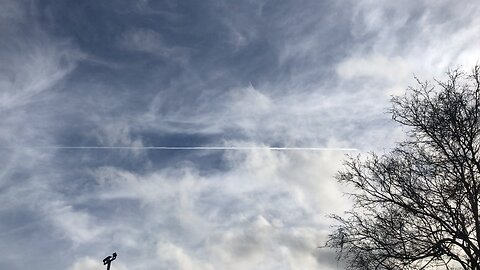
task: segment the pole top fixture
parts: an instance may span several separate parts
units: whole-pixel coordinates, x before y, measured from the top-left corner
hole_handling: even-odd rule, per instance
[[[107,270],[111,269],[110,268],[111,262],[115,260],[117,256],[117,253],[114,252],[112,255],[113,256],[109,256],[104,259],[103,260],[103,264],[106,265],[107,265]]]

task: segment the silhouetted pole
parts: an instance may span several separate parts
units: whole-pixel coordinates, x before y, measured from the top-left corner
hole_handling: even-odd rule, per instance
[[[110,270],[111,262],[115,260],[117,256],[117,254],[115,253],[113,253],[112,256],[109,256],[104,259],[103,260],[104,265],[107,265],[107,270]]]

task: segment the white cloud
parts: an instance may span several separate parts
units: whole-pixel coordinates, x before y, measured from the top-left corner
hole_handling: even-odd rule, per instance
[[[330,222],[325,215],[332,211],[343,211],[349,204],[347,198],[339,199],[341,193],[333,177],[335,170],[343,156],[332,153],[284,153],[267,150],[254,150],[250,151],[229,151],[225,157],[230,169],[224,172],[218,172],[202,176],[200,171],[187,165],[154,172],[142,175],[111,167],[101,168],[94,173],[100,186],[98,197],[105,201],[132,200],[140,202],[144,218],[141,224],[123,224],[128,227],[137,227],[140,234],[124,231],[122,238],[133,238],[132,242],[138,242],[148,232],[149,237],[156,235],[156,257],[149,260],[157,260],[157,264],[174,269],[315,269],[322,266],[322,262],[317,260],[317,246],[322,245],[325,240],[327,227]],[[138,215],[126,211],[123,215]],[[153,248],[146,245],[145,250]]]
[[[6,1],[7,9],[1,9],[2,14],[6,16],[0,19],[1,28],[9,28],[0,32],[1,46],[0,53],[0,111],[2,115],[0,122],[0,144],[11,147],[30,144],[42,144],[51,139],[48,135],[55,123],[49,119],[53,111],[43,111],[32,109],[41,104],[45,104],[53,97],[55,92],[75,69],[78,63],[87,57],[81,52],[71,40],[67,39],[52,37],[45,31],[32,22],[31,28],[25,29],[25,25],[30,23],[28,13],[24,8],[31,4],[26,1]],[[32,5],[32,13],[34,9]]]
[[[71,241],[76,245],[91,242],[104,232],[103,228],[98,227],[95,221],[87,212],[74,210],[72,206],[60,201],[55,201],[54,198],[48,198],[43,207],[44,214],[52,223],[55,228],[60,232],[61,236]]]
[[[126,156],[133,153],[133,156],[139,157],[146,153],[143,149],[141,149],[144,145],[141,136],[135,135],[132,129],[133,124],[131,124],[129,120],[124,118],[120,119],[116,118],[108,118],[108,119],[96,117],[91,117],[91,118],[95,124],[96,128],[91,131],[92,137],[94,137],[100,145],[104,146],[123,147],[132,147],[132,149],[123,149],[126,151],[122,151],[121,155]]]
[[[171,59],[179,62],[180,63],[185,63],[187,59],[186,49],[182,50],[174,46],[170,46],[166,44],[163,38],[159,33],[154,30],[150,29],[136,28],[132,28],[123,33],[118,41],[118,45],[122,48],[128,50],[146,53],[154,55],[158,57],[162,57]]]
[[[180,247],[172,243],[159,243],[156,250],[158,259],[160,260],[160,264],[164,264],[166,268],[174,270],[197,270],[195,269],[204,270],[213,270],[214,268],[208,263],[202,262],[186,254],[184,250]]]
[[[90,257],[84,257],[76,260],[68,269],[69,270],[97,270],[103,268],[104,268],[102,261],[98,260],[99,259],[94,259]],[[112,269],[121,270],[127,270],[127,269],[124,264],[115,261],[113,262],[112,263]]]
[[[428,79],[432,76],[439,76],[448,69],[459,65],[463,65],[468,68],[480,58],[480,51],[475,46],[480,40],[478,17],[480,9],[467,0],[453,3],[449,1],[427,1],[420,3],[416,1],[405,1],[401,3],[385,1],[381,2],[367,0],[354,3],[355,14],[351,22],[355,22],[352,32],[357,39],[365,41],[356,44],[349,57],[340,63],[339,70],[345,69],[344,63],[354,63],[359,60],[370,63],[359,62],[366,67],[367,73],[371,72],[371,65],[377,62],[379,68],[373,72],[380,75],[384,74],[385,70],[389,73],[397,68],[401,74],[408,67],[407,75],[414,74],[424,76]],[[378,63],[378,59],[372,59],[372,55],[376,57],[384,57],[392,66],[386,65],[384,60]],[[362,73],[360,66],[354,74]],[[345,70],[344,74],[348,76],[349,72]],[[368,39],[364,39],[367,35],[371,35]]]
[[[387,80],[391,82],[404,82],[412,73],[407,61],[398,56],[391,58],[379,55],[368,55],[370,56],[355,57],[349,58],[342,62],[337,67],[337,71],[340,76],[345,79],[350,79],[358,77],[367,77],[379,80]]]
[[[94,258],[86,257],[88,258],[83,258],[79,260],[77,260],[70,268],[69,266],[69,270],[96,270],[100,268],[102,263],[97,260],[92,259]]]
[[[123,34],[122,38],[120,41],[120,45],[125,47],[127,49],[140,51],[162,55],[167,53],[163,40],[160,34],[153,30],[147,29],[131,29]]]
[[[58,181],[57,175],[43,168],[54,159],[53,153],[35,149],[16,149],[23,145],[39,145],[53,141],[49,133],[51,128],[55,124],[50,118],[51,112],[31,109],[37,105],[49,100],[57,89],[75,69],[78,63],[87,57],[68,39],[56,38],[51,36],[28,17],[29,13],[24,8],[30,5],[32,14],[36,11],[32,3],[25,1],[6,1],[7,8],[2,7],[0,13],[1,28],[8,28],[1,32],[0,69],[0,111],[2,115],[0,122],[0,144],[6,148],[2,150],[6,163],[1,173],[1,185],[4,189],[3,195],[8,203],[4,205],[4,211],[29,211],[42,214],[42,218],[37,218],[33,225],[48,224],[51,233],[77,244],[88,242],[96,236],[99,230],[93,227],[91,218],[88,213],[76,210],[54,189]],[[28,229],[30,224],[20,224]],[[26,30],[25,25],[31,27]],[[24,175],[19,177],[19,172]]]
[[[280,144],[287,146],[322,147],[356,147],[361,143],[375,142],[376,138],[369,137],[358,139],[356,132],[361,132],[361,129],[348,131],[344,129],[351,125],[357,125],[361,121],[369,121],[373,118],[385,118],[384,112],[388,109],[389,95],[378,95],[378,91],[371,91],[369,87],[358,88],[356,92],[343,90],[344,84],[329,89],[319,85],[315,91],[305,93],[298,87],[276,94],[271,87],[261,89],[250,86],[243,88],[235,88],[228,90],[226,94],[210,97],[207,91],[204,98],[198,98],[195,103],[185,106],[180,102],[162,94],[158,95],[147,114],[143,117],[144,121],[139,129],[154,130],[161,132],[197,134],[232,134],[238,136],[237,138],[267,145]],[[167,110],[171,104],[179,102],[175,108]],[[351,136],[358,140],[346,141],[346,136]],[[181,95],[176,98],[181,99]]]
[[[0,77],[0,110],[3,111],[12,109],[18,106],[24,105],[31,101],[41,93],[52,88],[63,79],[75,68],[77,61],[83,57],[81,53],[74,49],[68,41],[58,41],[52,40],[39,32],[36,36],[26,39],[20,39],[14,38],[6,41],[10,45],[0,53],[0,68],[2,71]]]

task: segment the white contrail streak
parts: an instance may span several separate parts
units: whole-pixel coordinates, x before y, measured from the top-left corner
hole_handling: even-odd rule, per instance
[[[310,147],[266,147],[232,146],[17,146],[15,147],[0,147],[4,149],[72,149],[104,149],[106,150],[110,149],[143,150],[263,150],[286,151],[359,151],[355,148],[332,148]]]

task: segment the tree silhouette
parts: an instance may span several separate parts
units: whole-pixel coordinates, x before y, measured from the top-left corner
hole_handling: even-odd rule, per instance
[[[346,168],[337,174],[337,180],[352,187],[353,208],[342,217],[334,216],[339,224],[329,238],[327,246],[336,248],[338,258],[346,263],[348,269],[463,269],[476,270],[480,269],[480,231],[479,208],[480,174],[480,66],[475,66],[472,72],[467,74],[459,70],[449,71],[446,81],[423,82],[417,79],[417,86],[409,88],[404,96],[392,98],[392,119],[407,128],[408,139],[397,144],[391,152],[381,155],[372,154],[367,157],[352,157],[345,162]]]

